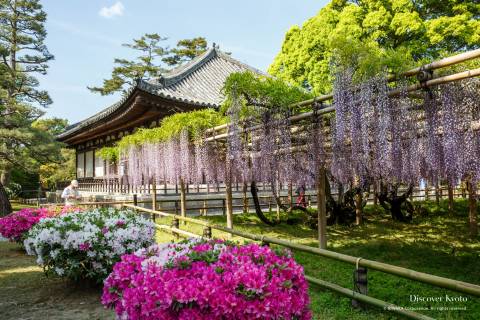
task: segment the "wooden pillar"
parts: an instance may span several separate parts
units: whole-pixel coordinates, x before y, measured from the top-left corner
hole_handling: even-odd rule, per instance
[[[440,200],[440,194],[438,181],[435,186],[435,200],[437,205],[439,204]]]
[[[226,181],[226,216],[227,228],[233,228],[233,209],[232,186],[231,181]]]
[[[289,207],[293,207],[294,200],[293,199],[293,186],[292,182],[289,182],[288,187],[288,196],[287,200],[289,205]],[[317,201],[318,203],[318,198]]]
[[[247,196],[248,186],[247,182],[244,182],[243,185],[243,213],[248,213],[249,209],[249,200]]]
[[[186,217],[186,189],[185,184],[183,178],[180,178],[180,209],[181,215],[182,217]],[[186,224],[185,220],[184,223],[185,224]]]
[[[473,238],[477,237],[478,233],[477,212],[477,198],[476,191],[477,193],[476,186],[474,186],[469,180],[467,183],[467,187],[469,195],[469,229],[471,237]]]
[[[317,175],[317,200],[318,222],[318,232],[319,246],[322,250],[327,248],[327,238],[326,231],[327,233],[326,224],[326,171],[324,166],[321,166]]]
[[[152,209],[156,211],[157,209],[157,197],[156,180],[154,179],[152,179],[152,187],[151,191],[152,197]],[[155,214],[152,214],[152,219],[154,222],[156,218]]]
[[[452,214],[453,214],[454,210],[453,205],[454,207],[454,189],[450,182],[449,184],[448,182],[448,205],[449,213]]]

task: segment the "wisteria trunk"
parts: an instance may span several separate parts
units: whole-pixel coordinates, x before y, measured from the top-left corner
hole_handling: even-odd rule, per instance
[[[361,225],[363,221],[363,200],[361,190],[358,190],[355,195],[355,209],[356,221],[356,225]]]

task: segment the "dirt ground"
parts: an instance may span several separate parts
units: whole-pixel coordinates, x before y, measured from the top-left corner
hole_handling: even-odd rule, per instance
[[[41,267],[37,266],[33,257],[29,256],[16,244],[0,241],[0,319],[4,320],[49,319],[70,319],[74,320],[87,319],[91,320],[98,319],[115,319],[114,312],[104,309],[100,302],[101,287],[93,287],[87,284],[77,284],[57,278],[46,278]]]

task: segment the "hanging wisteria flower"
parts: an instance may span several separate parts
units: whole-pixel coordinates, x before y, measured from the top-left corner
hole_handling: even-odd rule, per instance
[[[239,246],[217,240],[205,240],[191,239],[179,243],[158,245],[123,256],[121,261],[114,266],[113,271],[105,281],[102,299],[103,304],[114,309],[119,318],[132,320],[141,319],[212,319],[311,319],[311,313],[308,308],[309,303],[308,290],[302,267],[295,262],[288,250],[275,253],[272,249],[254,244]]]
[[[24,244],[28,254],[37,256],[37,263],[43,266],[46,273],[67,277],[75,280],[84,279],[90,279],[101,282],[108,274],[115,263],[119,261],[123,254],[130,253],[153,243],[154,228],[153,223],[131,211],[121,211],[110,208],[108,209],[98,209],[51,218],[44,218],[27,233]]]

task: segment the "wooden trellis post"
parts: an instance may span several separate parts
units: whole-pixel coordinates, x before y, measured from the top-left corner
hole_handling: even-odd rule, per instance
[[[231,170],[231,165],[228,159],[227,158],[226,165],[226,177],[225,181],[226,203],[226,216],[227,228],[233,228],[233,202],[232,191]]]
[[[183,178],[180,178],[180,212],[182,217],[186,217],[186,191],[185,184]],[[184,223],[185,224],[186,224],[185,220]]]
[[[454,189],[450,182],[449,184],[448,182],[448,205],[449,213],[452,214],[453,214],[454,208],[453,210],[454,202]]]
[[[151,193],[152,195],[152,208],[153,210],[157,210],[157,194],[156,181],[154,178],[152,181]]]
[[[469,228],[471,237],[475,238],[478,234],[477,212],[477,197],[476,193],[477,191],[475,186],[469,181],[467,181],[467,187],[469,195]]]
[[[244,182],[243,187],[243,213],[248,213],[249,207],[249,200],[247,196],[248,187],[247,182]]]
[[[320,249],[326,249],[327,245],[326,224],[326,168],[322,165],[319,170],[317,177],[317,200],[318,222],[318,231],[319,245]]]

